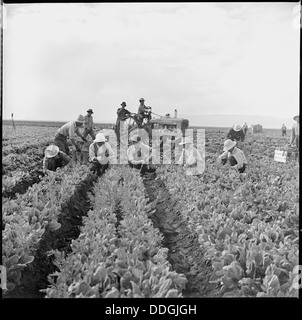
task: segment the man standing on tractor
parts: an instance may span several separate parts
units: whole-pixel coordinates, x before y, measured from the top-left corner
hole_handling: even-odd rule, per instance
[[[115,164],[116,162],[115,155],[109,143],[107,142],[105,137],[103,133],[97,133],[96,137],[92,144],[91,144],[89,148],[89,152],[90,170],[100,176],[108,169],[109,165],[109,163],[111,164]]]
[[[85,119],[84,124],[84,131],[83,136],[85,139],[88,135],[89,134],[93,140],[95,139],[95,135],[93,131],[93,116],[92,118],[93,111],[92,109],[88,109],[87,111],[87,115],[83,118]]]
[[[83,115],[79,115],[77,119],[75,121],[71,121],[65,124],[60,128],[56,132],[54,140],[54,144],[58,146],[60,150],[64,152],[66,155],[70,155],[69,146],[67,140],[67,138],[69,138],[74,148],[75,149],[79,152],[81,152],[80,148],[75,141],[75,134],[77,134],[83,141],[87,142],[86,138],[83,137],[79,131],[80,127],[82,127],[84,122],[84,118]]]
[[[117,139],[118,143],[120,140],[120,136],[121,132],[124,133],[125,133],[127,129],[125,126],[126,126],[126,122],[125,121],[128,117],[131,112],[126,109],[125,110],[126,104],[127,103],[123,102],[122,101],[120,109],[119,107],[117,111],[116,130]]]
[[[147,106],[145,106],[144,102],[145,102],[144,98],[142,98],[139,100],[140,104],[138,108],[137,117],[142,127],[143,123],[143,119],[146,118],[149,120],[151,119],[151,107]]]

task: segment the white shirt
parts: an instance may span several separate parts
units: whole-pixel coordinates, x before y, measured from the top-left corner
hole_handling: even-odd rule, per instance
[[[79,131],[79,127],[77,127],[75,121],[71,121],[65,124],[57,130],[57,133],[64,135],[67,139],[68,136],[70,139],[74,139],[76,133],[77,134],[79,135],[78,129]]]
[[[153,149],[142,142],[141,141],[131,146],[127,149],[127,153],[128,161],[129,161],[134,164],[137,164],[138,161],[142,160],[147,163],[149,162],[150,151],[151,149],[151,156],[155,154],[154,153],[155,151]],[[139,157],[138,151],[140,150],[141,155]]]
[[[103,164],[107,164],[109,162],[113,164],[116,164],[117,162],[117,158],[116,160],[115,154],[112,148],[109,143],[105,142],[103,145],[99,146],[94,142],[89,146],[89,160],[92,161],[96,159],[97,159],[99,163]],[[97,155],[95,155],[95,144],[97,147]],[[106,155],[106,150],[108,150],[108,158]]]
[[[178,164],[184,164],[185,161],[186,169],[186,174],[189,175],[196,175],[201,174],[203,173],[205,169],[205,165],[200,153],[192,144],[188,149],[184,148],[178,161]]]
[[[245,156],[242,150],[236,147],[235,147],[233,151],[231,152],[227,151],[223,153],[219,156],[217,160],[220,161],[223,159],[227,158],[231,156],[232,156],[236,159],[237,163],[234,167],[236,167],[239,169],[243,167],[243,164],[247,164],[247,161]]]

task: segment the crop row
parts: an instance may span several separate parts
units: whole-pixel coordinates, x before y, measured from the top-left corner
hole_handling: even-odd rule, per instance
[[[4,199],[2,206],[2,244],[3,264],[6,268],[7,272],[8,286],[8,292],[18,285],[21,278],[21,273],[24,268],[34,260],[35,253],[42,237],[46,230],[54,231],[61,227],[57,220],[62,207],[70,198],[73,194],[78,184],[86,179],[90,174],[89,169],[85,166],[80,166],[71,171],[69,167],[62,168],[43,177],[39,183],[34,185],[28,189],[26,193],[20,195],[15,199]]]
[[[187,176],[182,168],[170,166],[158,170],[159,178],[163,180],[170,191],[178,200],[178,205],[191,230],[199,235],[201,250],[205,251],[205,257],[212,262],[213,272],[210,282],[221,284],[220,296],[297,296],[297,291],[293,286],[293,280],[295,276],[295,268],[298,264],[298,223],[299,219],[298,210],[298,169],[296,163],[288,163],[285,168],[283,164],[275,163],[267,156],[263,155],[262,144],[258,150],[250,139],[250,148],[254,149],[255,159],[250,157],[248,172],[242,175],[237,172],[210,164],[201,178]],[[219,154],[210,154],[214,164],[214,158]],[[257,160],[259,155],[261,159],[261,166]]]
[[[105,298],[130,297],[181,297],[187,280],[183,275],[170,270],[170,266],[167,260],[167,249],[161,247],[162,237],[149,218],[152,213],[152,204],[145,198],[143,182],[135,170],[125,167],[118,166],[108,171],[98,182],[94,190],[95,197],[91,201],[93,208],[83,220],[80,237],[72,242],[72,252],[65,257],[60,253],[56,253],[56,261],[59,271],[49,276],[50,286],[44,290],[47,298],[101,297]]]

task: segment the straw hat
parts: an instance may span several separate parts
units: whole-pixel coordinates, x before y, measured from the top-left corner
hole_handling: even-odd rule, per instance
[[[239,124],[236,124],[233,126],[233,130],[236,131],[240,131],[242,128]]]
[[[191,138],[187,137],[183,138],[180,142],[179,145],[190,144],[192,144],[192,142]]]
[[[52,158],[56,156],[59,152],[59,147],[55,145],[51,145],[49,146],[45,149],[45,153],[44,153],[47,158]]]
[[[297,116],[293,117],[293,121],[294,119],[295,121],[299,120],[299,115],[295,115]]]
[[[223,150],[226,151],[230,150],[232,148],[236,145],[236,142],[232,140],[228,139],[224,142],[224,146]]]
[[[145,99],[144,98],[140,98],[139,101],[145,101]]]
[[[88,109],[87,112],[87,113],[91,113],[92,115],[93,111],[92,109]]]
[[[85,122],[83,115],[79,115],[76,120],[76,122],[83,123]]]
[[[106,142],[106,138],[103,133],[98,133],[95,138],[94,142]]]

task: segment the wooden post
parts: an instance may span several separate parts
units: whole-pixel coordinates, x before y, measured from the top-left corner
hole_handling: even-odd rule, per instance
[[[13,113],[12,112],[11,117],[12,124],[14,131],[16,130],[14,121],[13,117]]]

